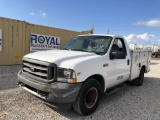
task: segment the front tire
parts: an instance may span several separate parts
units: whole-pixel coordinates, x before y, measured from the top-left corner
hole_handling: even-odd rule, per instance
[[[91,78],[88,80],[87,80],[86,84],[85,82],[81,90],[80,91],[79,95],[78,95],[77,99],[73,105],[74,110],[80,114],[82,115],[86,115],[84,116],[92,114],[97,108],[100,100],[101,94],[101,87],[100,83],[95,79]]]

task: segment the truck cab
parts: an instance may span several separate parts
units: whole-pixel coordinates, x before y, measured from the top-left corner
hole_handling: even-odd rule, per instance
[[[105,92],[109,89],[122,83],[126,81],[130,81],[139,86],[143,84],[144,73],[149,71],[149,67],[150,60],[149,56],[150,52],[142,52],[140,51],[135,53],[130,51],[128,45],[125,40],[122,36],[110,35],[94,35],[81,35],[74,38],[65,45],[59,50],[50,50],[37,52],[28,54],[23,57],[23,65],[21,69],[18,74],[19,81],[19,85],[24,89],[36,97],[48,104],[54,107],[61,108],[69,108],[72,106],[78,114],[87,115],[92,114],[98,106],[101,97],[101,93]],[[145,59],[142,62],[141,58]]]

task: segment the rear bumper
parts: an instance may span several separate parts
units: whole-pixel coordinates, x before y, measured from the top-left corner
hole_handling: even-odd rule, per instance
[[[33,79],[23,75],[21,71],[19,71],[18,76],[19,83],[18,83],[20,87],[27,91],[41,100],[50,105],[57,108],[63,108],[63,107],[67,109],[67,108],[71,106],[72,104],[76,99],[78,95],[80,89],[82,85],[82,83],[73,84],[57,82],[51,83],[45,83],[38,81],[37,81]]]

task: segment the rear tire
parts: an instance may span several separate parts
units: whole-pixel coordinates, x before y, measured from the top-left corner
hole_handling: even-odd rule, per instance
[[[92,114],[97,108],[100,100],[101,94],[102,93],[101,90],[101,86],[99,82],[95,79],[94,78],[90,78],[86,83],[84,83],[83,87],[81,89],[76,101],[74,102],[73,107],[75,111],[82,115],[86,115],[85,116]]]
[[[144,78],[144,69],[142,67],[139,75],[139,77],[134,80],[133,79],[133,84],[136,86],[141,86],[143,84]]]

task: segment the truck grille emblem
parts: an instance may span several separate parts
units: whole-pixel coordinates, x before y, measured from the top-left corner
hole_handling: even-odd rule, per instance
[[[28,68],[33,72],[36,70],[33,68]]]

